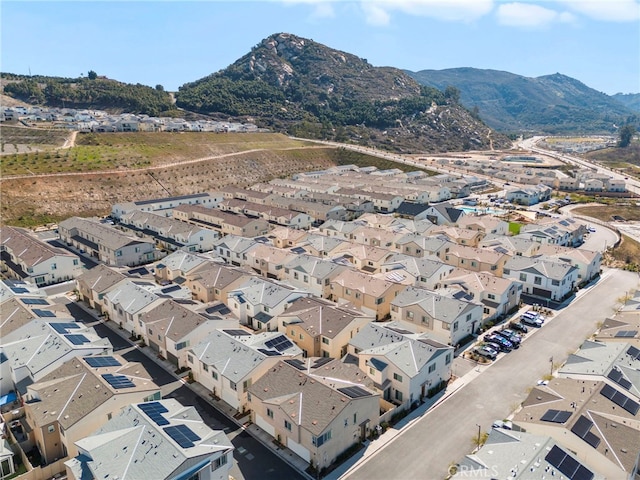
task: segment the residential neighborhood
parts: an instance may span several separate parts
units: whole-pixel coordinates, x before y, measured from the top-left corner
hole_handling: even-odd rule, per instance
[[[574,301],[583,290],[597,285],[602,275],[602,252],[583,248],[589,225],[576,217],[491,213],[463,206],[459,201],[484,184],[473,178],[429,177],[391,170],[344,165],[323,171],[307,172],[255,186],[115,204],[107,218],[67,218],[49,238],[25,229],[2,227],[2,267],[6,278],[0,285],[3,414],[8,415],[15,459],[39,455],[30,467],[43,479],[49,471],[80,480],[119,472],[123,458],[135,462],[135,470],[159,478],[226,478],[238,474],[236,438],[208,425],[203,404],[222,412],[304,477],[328,475],[358,461],[352,454],[386,437],[404,417],[429,412],[433,405],[447,398],[462,377],[501,359]],[[621,478],[637,469],[640,434],[635,421],[640,387],[634,387],[637,350],[637,294],[546,382],[535,387],[505,425],[496,425],[475,453],[459,460],[456,478],[469,471],[483,473],[486,455],[494,455],[499,469],[507,468],[509,456],[521,451],[523,468],[566,474],[558,457],[569,458],[595,478]],[[150,372],[159,365],[189,388],[197,402],[182,404]],[[128,360],[109,339],[127,342],[151,364]],[[598,443],[588,433],[603,425],[619,425]],[[538,203],[547,197],[540,196],[533,203],[514,196],[513,204]],[[630,455],[608,455],[628,444]],[[570,414],[563,422],[555,421],[556,412]]]

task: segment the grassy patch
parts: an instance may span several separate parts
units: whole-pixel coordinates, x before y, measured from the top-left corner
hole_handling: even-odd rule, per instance
[[[515,222],[509,222],[509,233],[511,233],[513,235],[518,235],[520,232],[522,225],[522,224]]]

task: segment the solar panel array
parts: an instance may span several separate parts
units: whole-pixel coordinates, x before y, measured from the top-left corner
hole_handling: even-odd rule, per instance
[[[627,390],[630,390],[632,383],[626,379],[621,371],[616,369],[612,369],[607,376],[610,379]]]
[[[138,404],[138,407],[153,421],[160,426],[169,424],[169,422],[162,414],[168,412],[168,409],[159,402],[147,402],[149,403]]]
[[[358,398],[371,395],[371,393],[360,387],[354,386],[352,387],[348,387],[338,388],[337,390],[351,398]]]
[[[13,292],[17,294],[28,293],[28,289],[20,287],[10,287]]]
[[[637,348],[633,346],[630,346],[626,353],[634,359],[636,360],[640,360],[640,350]]]
[[[252,334],[244,330],[238,329],[225,329],[224,332],[230,335],[235,336],[249,336]]]
[[[76,323],[50,323],[49,325],[58,333],[63,334],[67,333],[69,329],[80,329],[81,327],[82,326]]]
[[[333,359],[329,357],[323,357],[316,360],[315,361],[312,366],[312,368],[318,368],[332,361]]]
[[[305,363],[298,359],[291,359],[289,360],[285,360],[285,364],[286,363],[302,371],[306,370],[306,368]]]
[[[88,365],[94,368],[105,367],[117,366],[121,366],[121,364],[118,360],[111,356],[96,356],[94,357],[84,357],[84,359]]]
[[[74,345],[81,345],[85,343],[90,343],[89,339],[83,335],[79,334],[75,334],[71,335],[65,335],[66,338]]]
[[[564,411],[552,410],[550,409],[542,416],[540,420],[550,422],[563,424],[572,416],[572,412],[568,411]]]
[[[600,442],[600,438],[594,434],[590,432],[593,422],[586,417],[582,415],[571,429],[571,432],[575,434],[586,442],[596,449]]]
[[[294,253],[298,254],[302,254],[306,253],[305,249],[301,247],[295,247],[291,249],[291,252]]]
[[[636,336],[638,332],[637,330],[620,330],[622,331],[618,331],[615,335],[615,337],[620,338],[632,338]]]
[[[189,448],[195,446],[194,442],[201,440],[201,438],[191,430],[188,426],[182,424],[173,426],[165,427],[164,430],[171,438],[183,448]]]
[[[132,388],[136,385],[127,377],[123,375],[103,374],[102,376],[113,388],[117,389],[128,388]]]
[[[55,313],[47,310],[35,309],[32,310],[38,317],[42,318],[49,317],[54,317],[56,316]]]
[[[600,392],[604,396],[609,399],[617,405],[633,415],[636,415],[639,409],[640,409],[640,405],[636,402],[609,385],[604,385]]]
[[[585,467],[555,444],[545,458],[547,462],[557,469],[570,480],[592,480],[595,474]]]
[[[280,352],[284,351],[293,346],[292,342],[284,335],[279,336],[265,342],[265,346],[269,348],[273,348]]]
[[[49,305],[49,304],[46,300],[37,298],[22,298],[21,300],[24,304],[29,305]]]
[[[265,355],[270,356],[277,356],[281,355],[281,353],[276,351],[263,349],[262,348],[258,348],[257,351]]]

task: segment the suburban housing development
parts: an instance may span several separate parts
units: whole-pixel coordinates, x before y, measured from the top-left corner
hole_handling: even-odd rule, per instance
[[[236,461],[234,445],[223,429],[210,427],[198,407],[198,403],[214,405],[305,475],[325,475],[412,410],[432,404],[458,376],[453,363],[463,357],[478,366],[501,353],[492,342],[477,346],[481,335],[522,316],[541,327],[544,315],[573,302],[576,292],[597,282],[601,274],[602,252],[582,248],[591,225],[574,217],[540,215],[523,207],[489,212],[461,204],[471,192],[482,193],[490,184],[480,178],[341,165],[249,187],[115,204],[108,218],[69,218],[59,223],[54,246],[24,228],[2,227],[2,267],[8,279],[0,283],[2,395],[0,404],[13,448],[4,447],[2,461],[13,472],[13,456],[27,458],[37,451],[39,463],[30,465],[35,479],[61,474],[77,480],[90,478],[229,478]],[[552,380],[534,387],[507,426],[494,427],[479,450],[460,460],[456,479],[473,470],[483,478],[634,478],[640,453],[638,294],[572,356]],[[99,327],[130,340],[153,361],[178,374],[202,397],[188,405],[166,395],[145,366],[121,356]],[[524,206],[549,199],[550,187],[524,187],[506,192],[507,201]],[[71,280],[61,295],[40,288]],[[529,471],[532,475],[517,477],[513,471]],[[490,457],[498,472],[487,469]]]

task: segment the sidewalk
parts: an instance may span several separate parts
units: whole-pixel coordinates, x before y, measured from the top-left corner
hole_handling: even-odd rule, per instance
[[[247,424],[249,420],[248,415],[239,419],[233,416],[238,412],[225,402],[212,397],[209,390],[197,382],[190,383],[185,381],[175,373],[177,366],[166,360],[160,359],[156,353],[148,347],[138,347],[137,349],[164,369],[200,397],[205,400],[230,420],[281,458],[293,468],[309,480],[315,480],[305,470],[309,467],[308,463],[289,449],[275,443],[272,437],[254,424]],[[121,330],[117,324],[111,320],[105,321],[98,317],[98,313],[82,302],[76,302],[82,309],[96,319],[96,322],[103,323],[123,338],[130,341],[130,335],[126,330]]]

